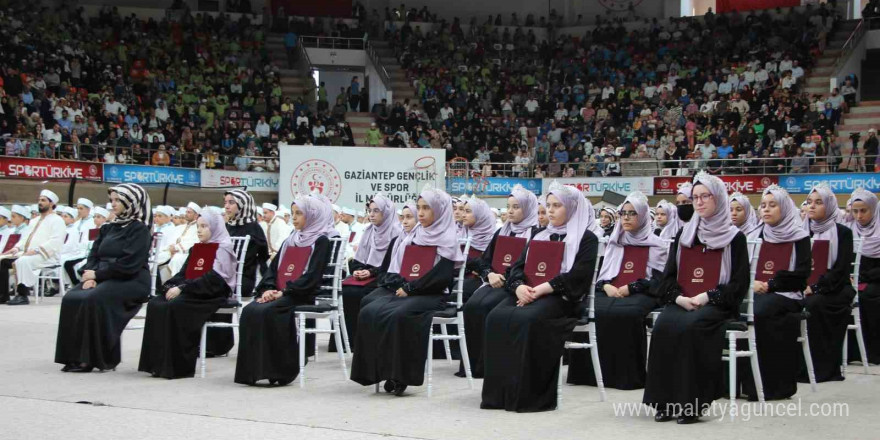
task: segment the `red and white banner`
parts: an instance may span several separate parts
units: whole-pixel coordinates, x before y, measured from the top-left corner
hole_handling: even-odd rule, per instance
[[[61,179],[74,178],[94,180],[103,180],[103,166],[99,163],[83,162],[62,160],[40,159],[13,157],[1,157],[0,162],[0,176],[9,177],[51,179]]]
[[[248,191],[255,192],[277,192],[279,185],[279,174],[266,172],[246,172],[226,170],[215,170],[207,169],[202,171],[201,183],[202,187],[223,187],[246,186]]]
[[[746,194],[751,194],[760,193],[766,188],[773,184],[778,184],[778,176],[757,176],[744,175],[726,176],[717,176],[725,183],[728,193],[739,192]],[[692,180],[692,177],[654,177],[654,195],[671,195],[676,194],[679,187],[683,184]]]

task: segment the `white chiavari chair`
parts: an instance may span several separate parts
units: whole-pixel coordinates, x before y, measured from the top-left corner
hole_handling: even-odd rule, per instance
[[[852,303],[852,312],[853,323],[848,325],[844,337],[842,352],[842,358],[841,373],[845,378],[848,361],[848,339],[850,330],[856,333],[855,335],[865,375],[869,374],[869,367],[865,345],[861,325],[858,293],[859,275],[862,253],[862,240],[859,238],[854,239],[855,257],[853,265],[852,285],[856,292],[855,296]]]
[[[152,241],[149,253],[148,262],[148,266],[150,274],[150,291],[149,296],[144,303],[147,302],[155,296],[156,286],[156,280],[158,269],[157,258],[158,244],[161,240],[162,233],[152,233]],[[139,330],[145,327],[145,321],[147,307],[142,304],[137,313],[127,325],[125,330]],[[137,324],[133,324],[134,321],[138,322]]]

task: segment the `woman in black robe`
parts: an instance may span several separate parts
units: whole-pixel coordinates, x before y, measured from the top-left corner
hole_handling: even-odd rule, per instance
[[[271,262],[256,290],[259,297],[243,309],[240,325],[240,342],[235,375],[235,383],[253,385],[260,380],[267,379],[270,384],[288,385],[299,375],[299,344],[308,341],[298,341],[294,315],[295,306],[313,304],[322,284],[324,274],[332,254],[332,247],[329,237],[338,235],[333,225],[332,205],[325,197],[318,195],[296,197],[292,205],[295,232],[289,236]],[[277,285],[277,280],[280,275],[279,265],[288,247],[311,248],[308,263],[301,275],[289,281],[282,287]]]
[[[764,224],[758,236],[763,242],[758,261],[758,269],[753,289],[755,294],[754,315],[754,328],[765,400],[785,399],[797,393],[797,372],[803,356],[798,338],[800,334],[800,324],[803,296],[811,270],[811,245],[809,235],[800,218],[800,212],[786,191],[775,184],[764,190],[760,208]],[[742,369],[738,377],[743,392],[751,400],[758,400],[750,363],[744,357],[740,361]],[[785,255],[783,269],[778,266],[767,268],[772,259],[766,257],[775,244],[790,244],[790,252]],[[760,281],[762,273],[770,279]]]
[[[218,245],[211,269],[202,275],[187,279],[193,256],[192,250],[179,273],[164,283],[161,292],[148,303],[140,361],[138,370],[168,379],[193,377],[201,338],[201,329],[208,318],[224,305],[235,287],[237,263],[232,244],[221,215],[206,208],[197,221],[197,234],[201,244],[214,243]]]
[[[251,195],[243,190],[236,189],[226,192],[224,198],[224,208],[227,220],[226,227],[230,237],[239,237],[250,236],[245,256],[242,278],[241,297],[252,297],[258,268],[262,269],[268,259],[268,247],[265,235],[256,218],[255,204]],[[224,356],[234,347],[234,336],[232,328],[221,328],[213,327],[207,329],[206,342],[207,357]],[[232,323],[232,314],[216,314],[210,317],[210,321]]]
[[[472,376],[481,379],[484,375],[484,343],[486,319],[490,312],[509,295],[505,287],[505,282],[509,274],[509,270],[520,253],[503,258],[505,269],[499,273],[494,272],[492,266],[495,255],[495,248],[499,237],[514,237],[529,240],[540,230],[538,226],[538,199],[534,194],[517,184],[512,190],[507,202],[507,222],[495,233],[482,256],[479,266],[480,279],[485,283],[474,292],[463,307],[465,330]],[[462,363],[456,376],[465,377],[464,367]]]
[[[593,287],[593,273],[597,256],[598,240],[592,230],[595,226],[595,216],[590,203],[577,188],[554,183],[551,187],[546,202],[550,225],[534,237],[510,270],[507,282],[508,297],[492,310],[486,319],[484,358],[485,366],[481,408],[525,412],[547,411],[556,408],[559,365],[565,342],[576,324],[575,311],[588,289]],[[537,242],[564,242],[559,273],[545,282],[528,281],[526,270],[527,255]]]
[[[880,364],[880,206],[876,195],[866,190],[860,188],[853,192],[851,200],[852,204],[851,210],[853,217],[852,228],[854,237],[862,240],[859,274],[859,311],[866,352],[869,364]],[[848,361],[861,361],[861,356],[856,343],[856,337],[849,337],[848,356]]]
[[[666,243],[653,233],[648,211],[647,198],[641,193],[634,193],[629,195],[622,206],[618,221],[606,247],[596,287],[595,310],[599,357],[604,385],[611,388],[626,390],[644,388],[646,374],[647,342],[645,319],[658,305],[656,286],[661,278],[667,255]],[[570,350],[567,383],[582,385],[596,385],[591,353],[587,350]],[[632,253],[644,250],[644,263],[637,269],[631,258],[626,258],[627,251]]]
[[[363,299],[355,337],[351,376],[352,380],[363,385],[373,385],[385,380],[384,389],[400,397],[408,386],[419,386],[423,383],[431,323],[435,312],[443,309],[449,300],[448,289],[454,276],[454,268],[464,263],[465,258],[458,245],[452,212],[452,201],[449,195],[439,189],[424,189],[417,202],[419,224],[412,234],[405,236],[396,246],[387,272],[379,287]],[[408,245],[436,247],[435,264],[428,272],[415,279],[405,278],[401,272],[405,252]]]
[[[664,422],[677,417],[680,424],[695,423],[714,400],[724,395],[724,371],[721,357],[725,343],[725,323],[739,316],[739,308],[749,288],[749,257],[746,238],[730,221],[730,209],[725,184],[718,178],[701,171],[694,179],[694,186],[687,188],[695,203],[681,206],[693,206],[696,214],[686,223],[678,237],[670,247],[666,267],[657,289],[663,309],[653,326],[643,403],[656,409],[655,421]],[[679,268],[688,263],[680,257],[684,251],[719,252],[718,283],[706,291],[698,293],[685,291],[678,281]],[[710,268],[706,276],[713,273],[715,268]],[[700,289],[689,285],[689,289]]]
[[[816,245],[824,241],[828,246],[827,272],[817,277],[812,274],[805,292],[804,306],[811,313],[807,322],[809,340],[816,382],[822,382],[836,380],[843,380],[841,369],[841,361],[844,338],[851,314],[851,304],[855,294],[849,276],[851,272],[853,259],[853,247],[852,230],[835,222],[838,216],[837,201],[833,191],[824,183],[813,188],[807,199],[809,205],[808,212],[808,226],[814,242],[813,261],[817,258]],[[808,382],[805,362],[801,360],[801,372],[798,378],[800,382]]]
[[[138,311],[142,303],[148,299],[150,291],[150,277],[148,263],[151,244],[150,228],[147,223],[151,219],[149,194],[141,187],[133,184],[123,184],[109,188],[110,198],[115,218],[103,226],[93,244],[85,266],[81,270],[81,283],[70,290],[62,299],[55,357],[55,362],[66,366],[61,371],[74,372],[89,372],[96,368],[100,370],[114,369],[121,360],[121,335],[128,322]]]
[[[361,284],[365,281],[370,280],[367,284],[359,285],[349,284],[343,281],[342,296],[345,323],[349,341],[353,346],[361,305],[361,299],[378,287],[378,281],[387,270],[395,241],[403,230],[401,223],[395,212],[395,206],[392,201],[380,194],[372,198],[369,204],[369,218],[371,225],[364,231],[357,251],[349,263],[349,271],[352,275],[352,279],[357,281]],[[410,218],[414,220],[414,207],[405,207]]]

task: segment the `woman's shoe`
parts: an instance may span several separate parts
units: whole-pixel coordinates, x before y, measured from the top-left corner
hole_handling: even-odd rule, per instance
[[[667,422],[672,420],[673,416],[666,412],[662,411],[657,411],[657,412],[654,417],[655,422]]]
[[[396,387],[395,382],[392,380],[386,380],[383,386],[386,393],[393,393]]]
[[[94,367],[93,366],[83,365],[72,365],[68,370],[68,372],[81,373],[88,373],[92,371],[93,371]]]
[[[682,425],[698,423],[699,421],[699,417],[697,416],[679,416],[677,419],[676,423]]]
[[[407,387],[408,386],[404,384],[399,382],[395,382],[395,386],[393,392],[394,396],[402,396]]]

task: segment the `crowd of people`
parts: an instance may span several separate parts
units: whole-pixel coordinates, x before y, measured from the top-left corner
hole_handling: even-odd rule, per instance
[[[762,388],[749,365],[742,369],[736,387],[748,400],[784,400],[797,393],[797,381],[842,381],[842,352],[849,349],[849,360],[880,362],[880,207],[875,193],[855,189],[842,210],[830,186],[818,184],[799,208],[785,190],[775,185],[763,191],[757,209],[742,193],[729,194],[721,179],[703,171],[678,189],[675,198],[650,206],[645,195],[634,191],[619,205],[597,211],[578,188],[553,183],[541,198],[519,186],[512,189],[501,219],[485,201],[426,187],[416,199],[399,206],[379,193],[361,210],[337,207],[320,194],[298,195],[287,210],[268,203],[258,208],[247,191],[225,192],[223,208],[190,203],[186,207],[152,206],[149,196],[138,184],[110,186],[107,209],[81,197],[75,207],[59,206],[56,193],[43,189],[35,207],[0,208],[0,234],[4,243],[0,277],[5,284],[14,268],[14,286],[0,285],[5,303],[24,305],[41,269],[63,260],[71,287],[62,298],[55,362],[66,372],[110,371],[121,361],[120,334],[145,302],[146,318],[138,371],[169,379],[194,376],[202,325],[231,300],[243,301],[235,383],[286,385],[302,374],[301,344],[314,345],[295,336],[295,313],[314,310],[335,252],[344,252],[346,267],[341,292],[345,326],[337,327],[335,351],[344,337],[354,351],[350,379],[362,385],[383,385],[386,392],[399,396],[424,382],[432,318],[446,312],[453,280],[461,267],[466,275],[461,293],[463,326],[457,353],[462,365],[456,376],[484,378],[481,408],[525,412],[553,410],[557,404],[557,375],[574,327],[586,316],[596,317],[595,356],[568,353],[569,383],[644,390],[643,403],[657,410],[655,420],[692,424],[728,389],[720,354],[726,346],[725,328],[738,320],[745,297],[754,295],[754,327]],[[230,328],[210,329],[206,337],[209,356],[228,354],[235,342]],[[855,345],[843,346],[856,294],[867,360]],[[807,318],[812,364],[805,363],[800,345],[800,320]],[[154,296],[150,296],[150,253],[162,269]],[[648,349],[645,319],[657,310]],[[247,236],[250,242],[238,255],[232,238]],[[856,282],[850,279],[854,258],[860,258]]]

